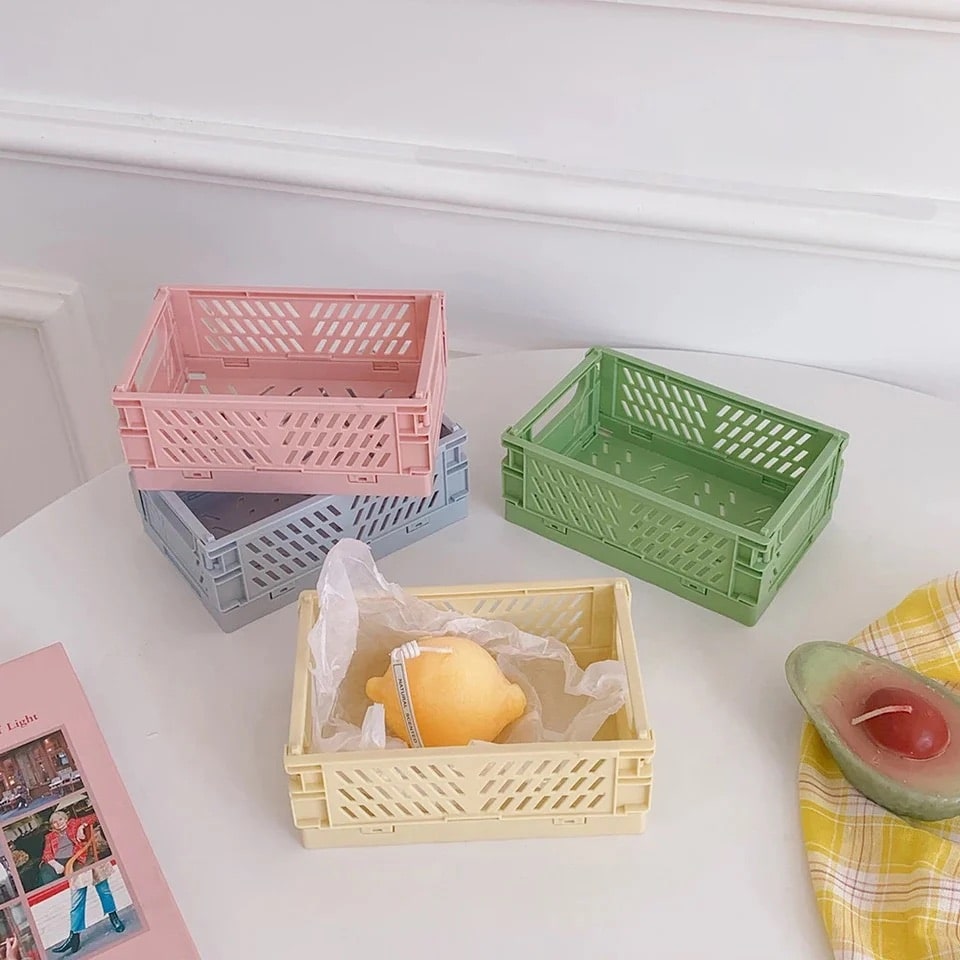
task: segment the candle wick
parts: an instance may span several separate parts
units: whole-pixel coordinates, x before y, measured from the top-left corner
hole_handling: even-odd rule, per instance
[[[856,725],[878,716],[895,713],[912,713],[913,709],[912,705],[890,705],[866,712],[851,720],[851,725]]]

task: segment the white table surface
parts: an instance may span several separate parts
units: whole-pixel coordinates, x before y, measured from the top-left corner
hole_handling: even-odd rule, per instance
[[[230,635],[221,634],[186,583],[141,532],[124,470],[116,468],[63,498],[0,539],[0,658],[7,659],[58,639],[66,644],[163,868],[205,960],[311,957],[403,958],[582,958],[828,960],[831,954],[810,889],[798,822],[795,781],[801,714],[785,683],[782,664],[792,646],[811,638],[847,639],[916,586],[960,565],[960,408],[922,394],[822,370],[741,358],[646,350],[638,355],[848,430],[852,437],[834,520],[802,561],[757,627],[747,628],[635,580],[633,612],[649,710],[657,739],[652,812],[640,837],[306,851],[292,827],[282,757],[288,721],[295,634],[295,604]],[[499,492],[500,434],[583,356],[579,349],[457,359],[451,363],[447,411],[468,428],[472,492],[470,519],[382,561],[384,575],[404,585],[612,576],[615,570],[503,521]]]

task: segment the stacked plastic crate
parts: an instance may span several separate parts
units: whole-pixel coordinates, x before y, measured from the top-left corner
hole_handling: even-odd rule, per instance
[[[365,540],[378,559],[463,517],[467,514],[468,474],[465,430],[444,415],[447,358],[444,297],[436,291],[355,291],[162,287],[157,296],[122,383],[114,389],[122,445],[146,531],[190,583],[223,630],[233,630],[294,600],[301,590],[313,588],[327,550],[343,536]]]

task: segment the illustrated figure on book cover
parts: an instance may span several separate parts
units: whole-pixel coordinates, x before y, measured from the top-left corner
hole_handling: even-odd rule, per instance
[[[54,876],[65,875],[69,876],[71,894],[70,935],[64,942],[52,948],[54,953],[76,953],[80,945],[80,936],[85,928],[86,901],[88,886],[93,885],[99,897],[103,910],[117,933],[123,933],[125,926],[118,914],[109,882],[113,871],[110,860],[97,861],[97,851],[100,835],[97,815],[93,814],[82,817],[70,817],[65,810],[56,809],[49,819],[50,830],[45,839],[41,876],[48,870],[53,872]],[[84,869],[88,863],[93,863],[89,868]]]

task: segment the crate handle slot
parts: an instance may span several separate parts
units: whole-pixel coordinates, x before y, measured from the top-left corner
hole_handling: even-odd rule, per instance
[[[377,475],[348,475],[348,481],[352,483],[365,484],[375,484],[378,478]]]
[[[599,358],[592,349],[580,364],[558,383],[550,393],[520,421],[504,433],[503,439],[508,440],[515,437],[528,441],[533,440],[536,427],[544,417],[559,407],[558,412],[567,406],[576,395],[577,390],[587,387],[592,391],[596,386],[599,367]]]
[[[536,441],[542,439],[546,434],[553,422],[551,415],[559,418],[576,400],[581,387],[578,383],[571,386],[534,420],[530,423],[525,432],[527,439]]]
[[[705,596],[708,592],[706,587],[694,582],[687,580],[682,580],[681,583],[686,588],[692,590]]]

